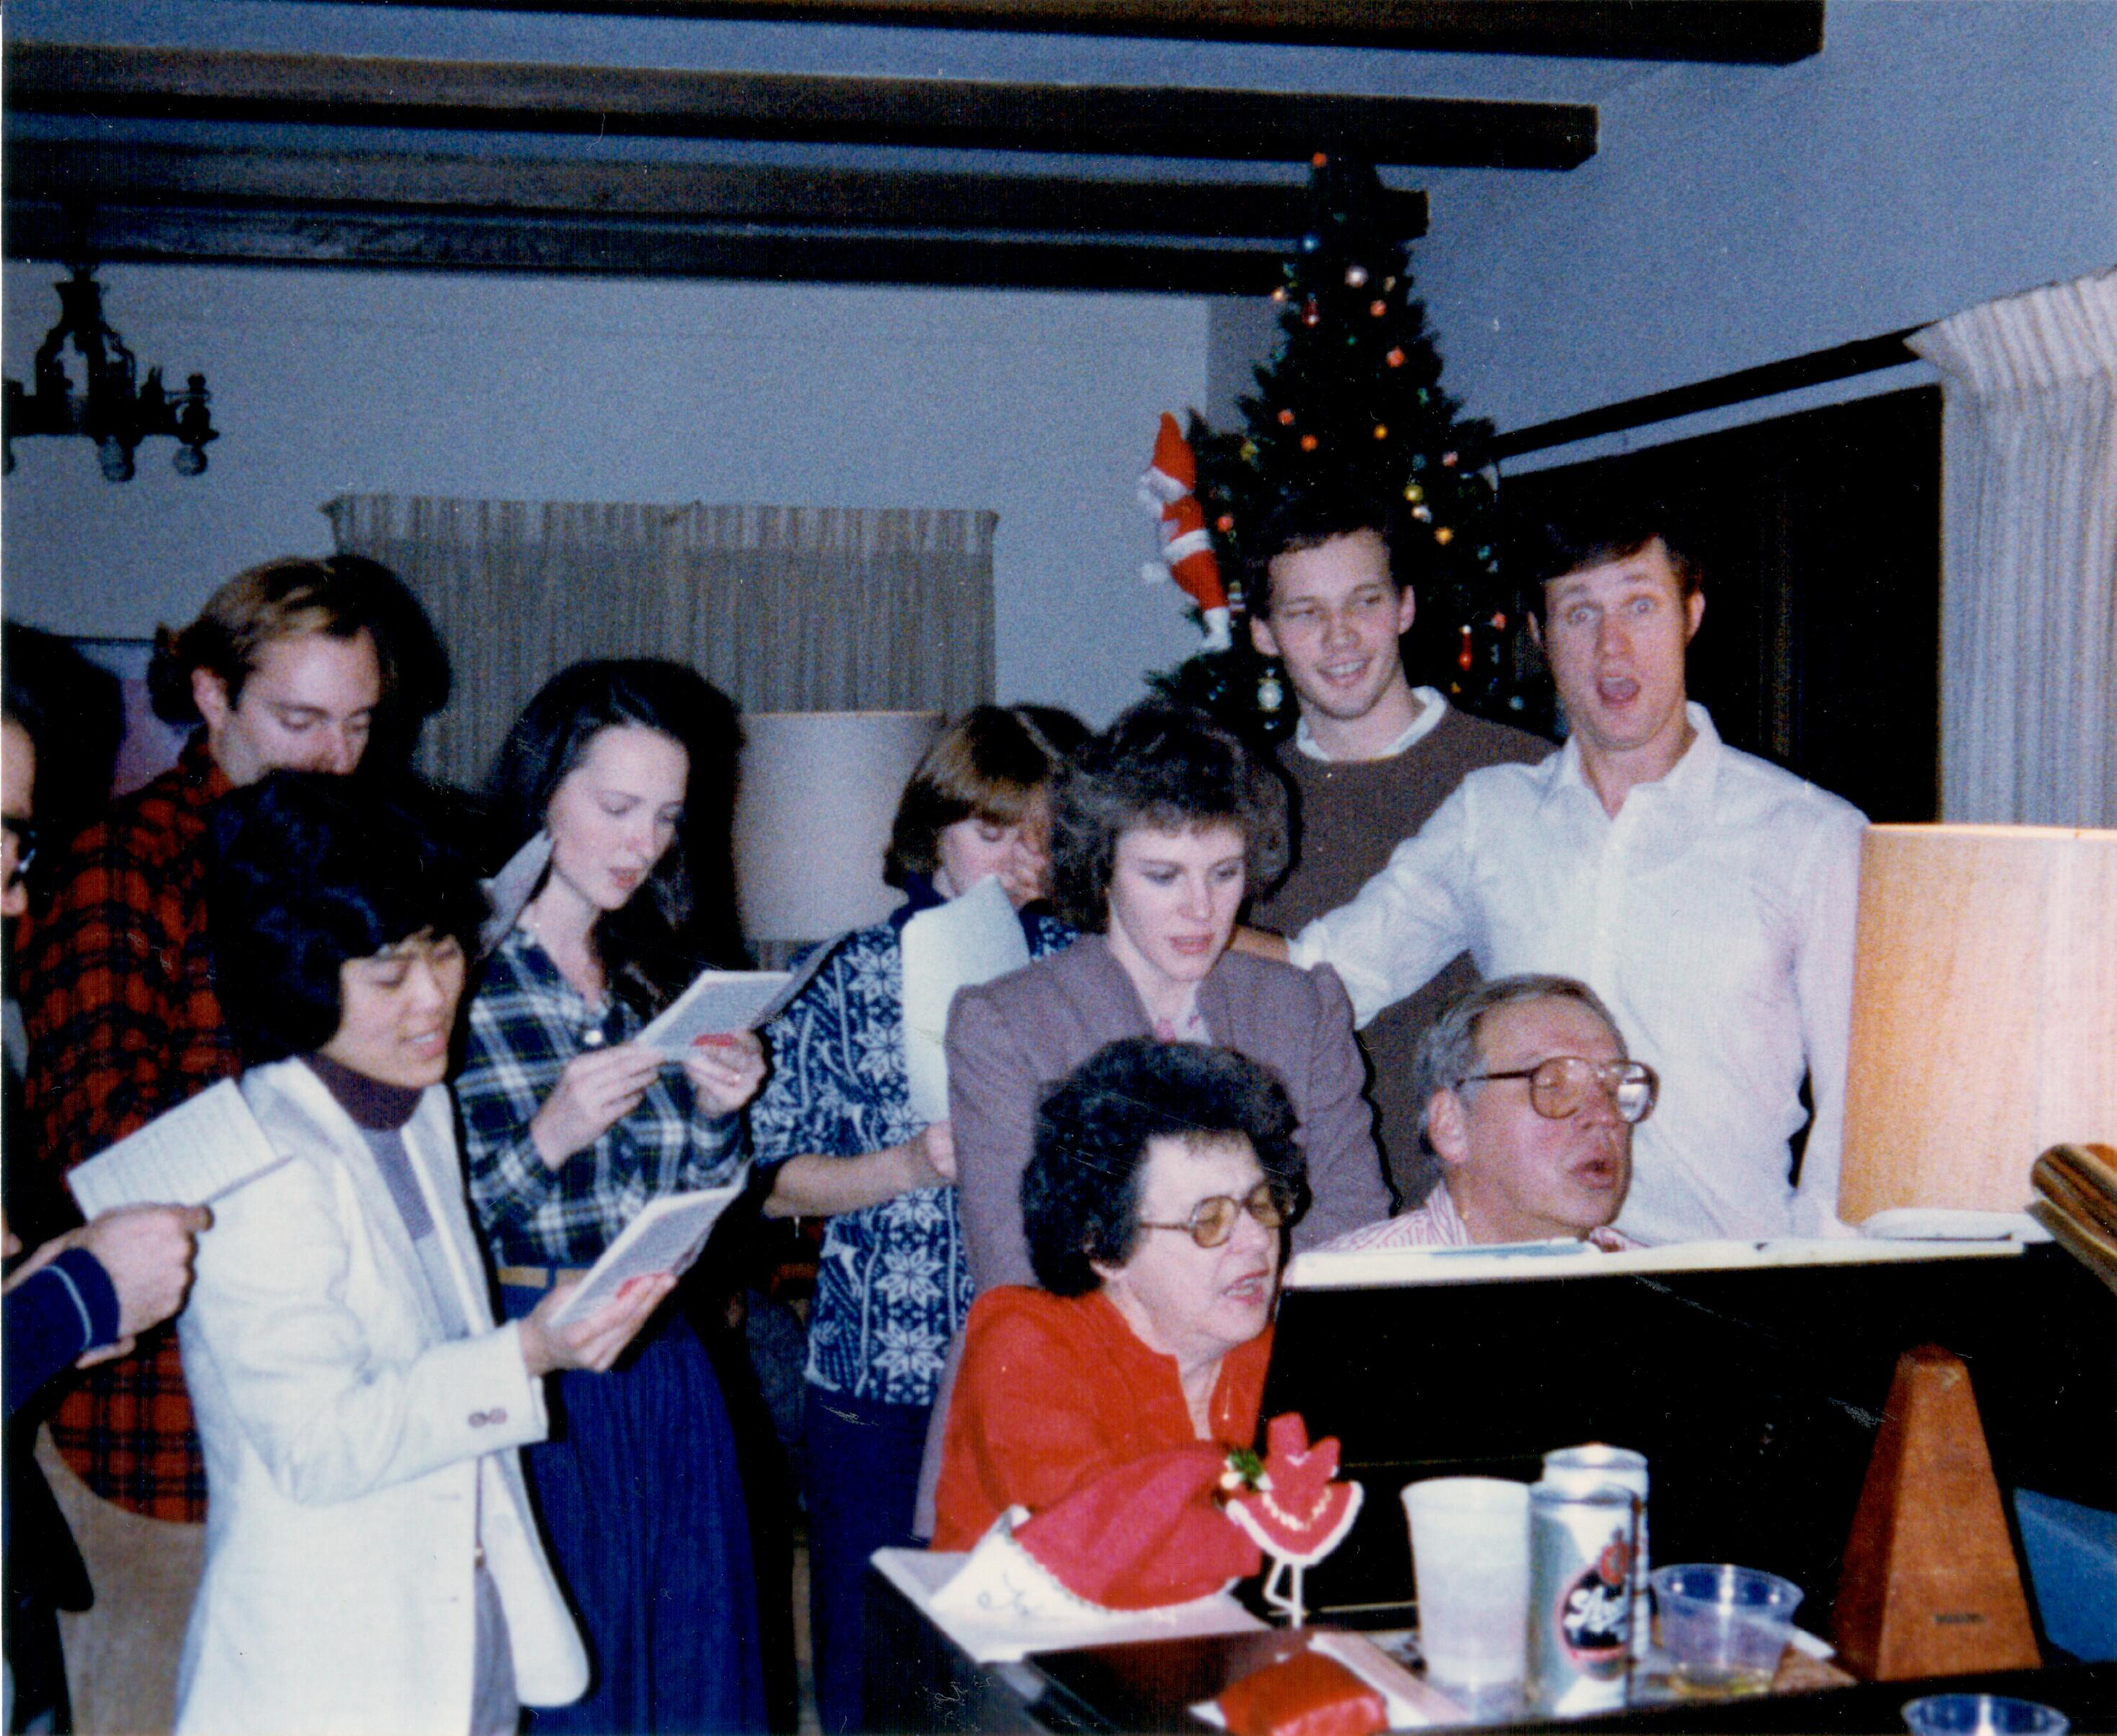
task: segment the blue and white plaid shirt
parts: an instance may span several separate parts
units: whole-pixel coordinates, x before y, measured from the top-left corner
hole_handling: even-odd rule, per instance
[[[715,1115],[696,1105],[687,1075],[674,1063],[662,1069],[638,1107],[554,1171],[532,1144],[528,1123],[555,1089],[565,1063],[587,1049],[630,1042],[644,1025],[639,1014],[615,997],[598,1010],[579,994],[528,932],[518,927],[495,950],[471,1007],[466,1064],[454,1086],[463,1123],[471,1195],[496,1264],[589,1265],[641,1209],[660,1195],[719,1185],[729,1178],[744,1153],[741,1117]]]
[[[950,1341],[962,1326],[972,1296],[954,1186],[942,1186],[911,1190],[829,1219],[809,1320],[807,1379],[819,1388],[871,1402],[931,1406]],[[773,1071],[749,1112],[759,1165],[809,1153],[852,1158],[906,1141],[922,1129],[911,1109],[905,1057],[901,928],[906,917],[939,899],[916,897],[890,921],[848,935],[800,997],[766,1028]],[[1040,914],[1023,918],[1032,957],[1063,949],[1074,936],[1062,923]]]

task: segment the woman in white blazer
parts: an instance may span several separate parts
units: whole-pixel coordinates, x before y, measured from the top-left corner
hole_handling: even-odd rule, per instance
[[[483,904],[468,868],[406,813],[347,779],[288,771],[225,798],[215,818],[210,928],[224,1013],[253,1066],[239,1089],[280,1163],[217,1201],[179,1333],[209,1476],[208,1559],[182,1655],[178,1731],[482,1735],[517,1729],[520,1704],[563,1704],[586,1687],[585,1654],[538,1540],[514,1449],[547,1432],[541,1377],[558,1368],[607,1368],[668,1292],[670,1279],[649,1280],[580,1324],[551,1324],[570,1287],[522,1321],[496,1328],[466,1201],[445,1075],[456,1008]]]

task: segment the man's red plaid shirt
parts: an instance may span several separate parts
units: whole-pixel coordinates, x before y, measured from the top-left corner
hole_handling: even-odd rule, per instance
[[[122,802],[76,840],[53,906],[38,922],[25,983],[31,1048],[27,1083],[30,1118],[40,1146],[31,1158],[67,1170],[240,1067],[212,988],[205,925],[204,838],[210,805],[229,787],[207,753],[202,734],[188,744],[177,767]],[[62,1402],[53,1427],[61,1453],[99,1495],[159,1519],[197,1522],[205,1515],[205,1476],[173,1330],[164,1328],[145,1339],[141,1353],[90,1371]]]

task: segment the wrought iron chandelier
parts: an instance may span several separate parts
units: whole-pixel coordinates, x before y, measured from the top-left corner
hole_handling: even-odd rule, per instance
[[[4,472],[15,470],[14,440],[30,435],[81,435],[95,442],[104,477],[114,483],[130,480],[135,473],[134,452],[145,438],[168,435],[179,443],[172,463],[178,474],[194,477],[206,470],[205,445],[218,437],[208,412],[209,395],[202,374],[191,374],[183,389],[166,389],[159,368],[149,369],[144,386],[138,384],[136,361],[102,314],[100,288],[94,280],[91,265],[74,266],[71,279],[57,285],[62,315],[36,352],[30,387],[10,377],[4,381]],[[69,341],[85,368],[84,388],[76,393],[63,352]]]

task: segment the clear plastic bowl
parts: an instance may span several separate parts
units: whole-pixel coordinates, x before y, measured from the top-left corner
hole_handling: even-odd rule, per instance
[[[1761,1693],[1768,1690],[1792,1632],[1793,1614],[1804,1594],[1797,1586],[1776,1575],[1732,1564],[1684,1564],[1663,1567],[1651,1574],[1659,1615],[1663,1646],[1672,1660],[1679,1685],[1702,1692],[1718,1694]]]
[[[1962,1692],[1929,1696],[1905,1704],[1901,1711],[1907,1729],[1916,1736],[2065,1736],[2070,1721],[2058,1710],[2034,1701],[1997,1696]]]

